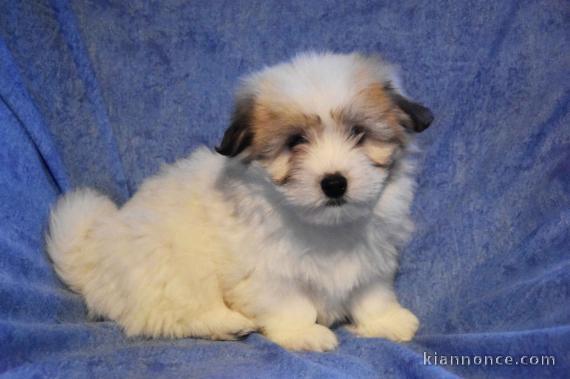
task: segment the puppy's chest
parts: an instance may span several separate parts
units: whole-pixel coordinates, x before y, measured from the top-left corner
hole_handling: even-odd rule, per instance
[[[315,246],[299,244],[292,241],[281,241],[274,243],[273,253],[264,255],[261,259],[263,267],[270,272],[272,277],[277,277],[295,284],[307,291],[320,293],[328,297],[340,298],[345,296],[362,283],[367,282],[376,276],[382,275],[384,271],[380,259],[381,252],[368,249],[365,245],[354,246],[350,248],[340,249],[330,246]]]

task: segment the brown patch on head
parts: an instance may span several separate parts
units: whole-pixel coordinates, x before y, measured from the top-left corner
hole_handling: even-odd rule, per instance
[[[306,150],[304,143],[291,149],[288,144],[292,137],[299,136],[307,141],[315,139],[323,127],[321,117],[315,114],[305,114],[298,111],[295,106],[284,103],[268,101],[259,99],[254,101],[250,110],[249,119],[251,136],[251,142],[247,151],[249,159],[254,159],[258,161],[265,167],[275,183],[281,185],[288,183],[295,168],[299,163]]]
[[[376,104],[379,111],[386,112],[388,121],[394,121],[394,116],[396,123],[389,122],[390,127],[398,124],[410,132],[421,132],[429,127],[433,121],[434,117],[430,109],[417,102],[411,100],[401,94],[392,84],[392,78],[385,79],[367,86],[363,92],[364,98],[370,99],[372,104]],[[354,57],[361,63],[355,75],[355,80],[359,82],[365,82],[376,76],[378,69],[389,65],[379,56],[369,56],[367,57],[358,55]],[[393,71],[389,67],[387,71]],[[393,113],[388,111],[393,109]],[[393,72],[390,76],[394,76]]]
[[[367,113],[371,119],[376,120],[376,128],[372,127],[366,139],[363,144],[363,148],[369,158],[375,166],[387,169],[392,165],[397,151],[408,142],[408,134],[402,124],[408,118],[394,102],[386,87],[379,84],[373,84],[362,91],[359,97],[362,103],[363,111]],[[378,125],[382,125],[379,131]]]
[[[388,128],[389,130],[383,130],[383,135],[391,135],[392,139],[403,145],[407,142],[407,136],[404,129],[401,125],[402,117],[405,117],[399,109],[394,104],[390,96],[382,85],[378,84],[373,84],[361,91],[358,97],[357,103],[362,112],[364,112],[371,120],[383,125],[384,129]],[[370,131],[374,133],[374,129]]]
[[[280,102],[261,100],[248,95],[238,99],[230,127],[226,130],[221,145],[216,149],[220,154],[232,157],[242,154],[242,158],[247,161],[252,159],[263,160],[269,160],[274,159],[286,149],[288,139],[295,135],[300,135],[308,140],[315,137],[322,127],[322,121],[319,115],[301,113],[292,105]]]
[[[367,86],[359,92],[354,100],[348,107],[333,110],[330,115],[334,121],[344,126],[348,133],[362,133],[362,136],[355,136],[355,143],[360,146],[375,166],[386,168],[390,167],[399,148],[408,142],[408,134],[401,124],[403,119],[407,117],[394,103],[390,95],[384,86],[375,83]]]
[[[332,110],[330,114],[332,119],[336,122],[345,126],[345,128],[350,128],[356,125],[365,127],[368,138],[373,138],[384,142],[388,141],[403,145],[408,141],[408,136],[402,125],[402,118],[406,117],[393,102],[390,96],[381,84],[372,84],[360,91],[349,106]]]
[[[271,157],[278,153],[283,149],[288,138],[293,135],[300,134],[309,138],[317,133],[322,126],[319,115],[299,113],[293,105],[274,103],[267,101],[257,101],[253,109],[252,116],[252,124],[253,136],[252,149],[256,157]]]

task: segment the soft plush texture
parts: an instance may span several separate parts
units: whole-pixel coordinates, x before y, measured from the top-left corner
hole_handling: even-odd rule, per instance
[[[399,1],[147,1],[4,1],[0,1],[0,348],[0,374],[9,377],[326,377],[545,377],[564,377],[570,371],[570,199],[569,34],[570,6],[565,1]],[[44,252],[43,234],[50,206],[59,194],[76,186],[92,186],[124,203],[145,177],[157,171],[161,164],[187,155],[200,144],[214,146],[220,139],[230,114],[233,89],[239,76],[308,49],[377,52],[401,66],[408,94],[430,105],[438,121],[417,139],[424,152],[418,168],[418,191],[413,210],[418,230],[402,255],[397,287],[400,298],[423,322],[413,343],[396,344],[379,339],[358,339],[339,327],[340,348],[332,353],[290,353],[255,334],[240,342],[126,339],[114,322],[87,320],[82,300],[59,283]],[[555,355],[557,366],[424,366],[423,351],[441,354],[498,355]]]

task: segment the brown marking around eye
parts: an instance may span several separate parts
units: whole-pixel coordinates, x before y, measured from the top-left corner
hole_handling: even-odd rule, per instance
[[[320,117],[315,114],[304,114],[296,110],[295,106],[282,103],[266,101],[257,101],[253,108],[252,117],[253,138],[252,149],[254,150],[256,157],[271,157],[277,155],[285,147],[287,139],[291,136],[297,134],[301,134],[308,137],[322,128],[322,122]]]
[[[300,152],[294,153],[284,151],[280,152],[277,156],[270,159],[261,160],[260,162],[265,166],[275,184],[280,185],[287,185],[294,177],[294,173],[301,163],[305,155],[305,150],[301,150]]]
[[[401,125],[402,121],[405,117],[400,110],[393,102],[386,89],[381,84],[372,84],[359,91],[351,103],[344,107],[332,109],[329,114],[333,120],[344,128],[348,135],[353,125],[360,125],[365,127],[366,131],[366,139],[370,139],[402,145],[406,144],[408,137],[404,129]]]
[[[380,85],[373,85],[367,87],[359,93],[355,100],[348,107],[331,110],[331,117],[338,123],[344,125],[347,135],[352,127],[359,124],[365,131],[365,137],[360,145],[356,145],[362,148],[375,167],[389,168],[395,157],[395,152],[407,142],[406,134],[398,121],[398,110]]]
[[[257,101],[253,108],[252,115],[253,140],[251,148],[255,157],[267,170],[275,184],[284,185],[290,182],[296,166],[306,151],[306,147],[315,136],[323,127],[321,118],[315,114],[304,114],[296,110],[295,106],[277,102]],[[287,148],[287,141],[296,134],[304,136],[309,142],[298,145],[293,149]]]
[[[398,145],[393,143],[386,143],[375,141],[366,141],[363,148],[369,158],[375,166],[384,168],[388,168],[392,164],[394,157],[395,153],[398,149]]]
[[[291,159],[292,157],[291,153],[283,152],[282,153],[272,158],[261,160],[261,163],[265,166],[271,177],[274,182],[278,184],[285,184],[289,180]]]
[[[275,178],[274,181],[276,184],[281,186],[285,185],[290,181],[291,177],[290,175],[287,175],[281,178]]]

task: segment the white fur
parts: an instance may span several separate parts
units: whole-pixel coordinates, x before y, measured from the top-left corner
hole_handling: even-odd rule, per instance
[[[257,163],[245,164],[237,159],[229,159],[203,148],[145,181],[134,197],[119,211],[108,199],[90,189],[77,190],[63,197],[52,211],[47,247],[58,273],[71,288],[84,296],[91,313],[115,320],[131,335],[233,339],[258,329],[272,340],[290,349],[324,351],[333,349],[338,341],[328,326],[346,319],[352,320],[356,334],[368,337],[383,337],[398,341],[411,340],[418,326],[415,316],[400,306],[392,290],[392,281],[397,268],[397,248],[404,243],[412,228],[408,213],[413,192],[412,167],[408,156],[402,157],[389,178],[387,172],[371,166],[360,153],[355,152],[339,133],[330,129],[315,143],[299,174],[300,179],[285,190],[272,183],[266,169]],[[350,81],[356,58],[350,55],[310,54],[254,75],[245,83],[251,91],[276,91],[275,95],[296,99],[299,107],[320,115],[326,123],[330,109],[347,103],[359,84]],[[348,204],[339,208],[323,207],[323,196],[314,179],[331,170],[343,172],[349,180]],[[393,75],[391,69],[381,65],[376,77]]]

